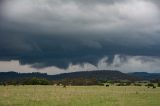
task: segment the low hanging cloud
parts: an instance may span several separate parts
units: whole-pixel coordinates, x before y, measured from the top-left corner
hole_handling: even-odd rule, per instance
[[[0,3],[0,60],[3,61],[18,60],[21,65],[29,65],[35,68],[39,69],[53,66],[64,69],[68,69],[70,66],[70,64],[75,65],[81,65],[85,63],[91,64],[97,67],[98,63],[102,58],[107,57],[107,64],[113,64],[115,56],[118,55],[124,57],[132,56],[136,58],[140,56],[147,58],[143,61],[147,61],[151,59],[149,58],[155,59],[160,56],[160,41],[159,43],[160,37],[159,35],[160,31],[160,20],[159,22],[160,14],[160,2],[156,0],[87,0],[42,0],[1,0]],[[119,67],[119,69],[126,69]],[[125,58],[124,61],[128,61]]]
[[[30,67],[30,65],[22,65],[17,61],[9,61],[11,62],[6,61],[0,62],[1,71],[10,71],[14,70],[17,72],[23,73],[34,72],[39,72],[51,74],[51,75],[56,74],[65,73],[81,71],[101,70],[118,70],[126,73],[131,72],[150,72],[155,73],[159,72],[160,66],[159,67],[160,61],[160,59],[151,57],[137,56],[130,56],[124,57],[119,55],[115,55],[113,58],[113,59],[112,63],[108,63],[108,57],[106,57],[100,60],[99,61],[97,65],[98,66],[93,65],[89,63],[85,63],[80,65],[78,64],[74,65],[72,64],[71,63],[67,69],[63,69],[57,68],[53,66],[44,68],[40,68],[38,69]]]

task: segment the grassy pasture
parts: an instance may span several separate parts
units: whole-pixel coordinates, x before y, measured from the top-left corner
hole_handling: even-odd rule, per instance
[[[60,86],[9,86],[3,87],[5,86],[0,86],[0,106],[160,106],[160,88],[153,89],[142,86],[143,87],[129,86],[113,86],[109,87],[101,86],[80,86],[82,87],[76,86],[68,86],[64,88]]]

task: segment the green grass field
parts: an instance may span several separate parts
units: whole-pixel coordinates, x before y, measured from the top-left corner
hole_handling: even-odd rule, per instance
[[[74,87],[72,86],[65,88],[58,86],[9,86],[3,87],[5,86],[0,86],[0,106],[160,106],[160,88],[153,89],[144,87],[126,86],[121,87],[115,86],[107,87],[109,88],[102,86],[96,86],[78,87]]]

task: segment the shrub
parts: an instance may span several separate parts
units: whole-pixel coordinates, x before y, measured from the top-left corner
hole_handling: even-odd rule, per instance
[[[160,87],[160,82],[158,82],[158,87]]]
[[[142,86],[142,85],[138,83],[134,83],[134,86]]]
[[[148,88],[153,87],[151,88],[156,88],[156,86],[152,83],[150,83],[146,85]]]

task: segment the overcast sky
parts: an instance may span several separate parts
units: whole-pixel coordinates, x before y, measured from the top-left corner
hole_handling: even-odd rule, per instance
[[[119,70],[123,72],[143,71],[150,72],[160,72],[160,0],[0,0],[0,71],[34,72],[38,71],[41,72],[45,72],[52,74],[75,71],[97,70],[106,69]]]

